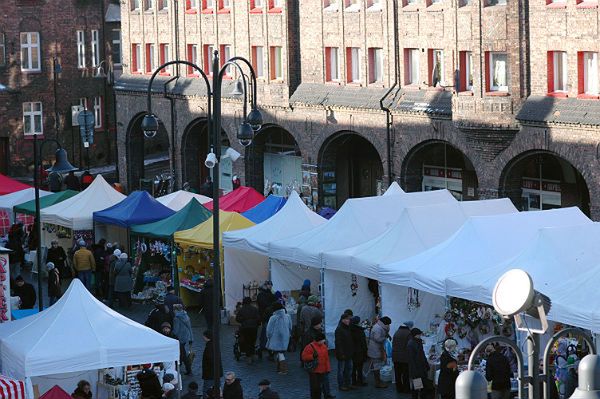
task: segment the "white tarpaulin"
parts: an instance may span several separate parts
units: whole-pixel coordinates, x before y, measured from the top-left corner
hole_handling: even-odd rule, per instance
[[[402,189],[397,182],[393,182],[388,188],[384,194],[382,195],[386,196],[390,195],[403,194],[405,193]]]
[[[97,211],[101,211],[122,201],[126,196],[120,193],[107,183],[101,175],[97,175],[92,184],[80,193],[64,201],[46,208],[41,211],[41,222],[63,226],[75,230],[92,230],[93,226],[93,213]]]
[[[439,191],[421,192],[348,199],[340,209],[327,223],[305,232],[288,238],[272,242],[269,246],[269,256],[282,260],[319,268],[322,267],[322,253],[358,245],[384,232],[399,219],[403,208],[411,206],[456,202],[455,198],[446,190]]]
[[[310,280],[312,293],[319,296],[321,295],[317,290],[321,283],[321,270],[287,262],[282,262],[275,259],[271,259],[271,279],[273,283],[273,287],[277,290],[281,291],[300,290],[305,279]]]
[[[0,213],[5,212],[8,216],[10,224],[14,223],[13,214],[13,207],[15,206],[35,199],[35,188],[28,188],[23,190],[0,196]],[[39,190],[39,194],[40,198],[53,193],[43,190]]]
[[[224,259],[224,273],[225,307],[230,310],[234,309],[237,302],[242,300],[242,285],[252,281],[261,283],[269,277],[268,245],[272,241],[283,238],[293,236],[325,223],[325,219],[314,212],[307,207],[296,192],[292,191],[285,205],[273,216],[261,223],[245,229],[223,233]],[[300,285],[291,289],[300,289],[301,283]]]
[[[109,308],[94,298],[78,279],[74,279],[68,289],[58,302],[40,313],[10,323],[0,324],[0,366],[3,374],[13,378],[22,379],[35,376],[140,364],[155,362],[173,362],[179,360],[179,342],[167,337],[131,320]]]
[[[447,295],[481,302],[482,297],[473,297],[463,287],[447,286],[446,281],[455,276],[493,267],[513,258],[523,250],[536,238],[539,229],[546,227],[575,226],[593,223],[577,208],[565,208],[543,211],[472,217],[452,236],[440,244],[407,259],[397,262],[382,264],[379,269],[379,280],[387,283],[415,288],[439,295]]]
[[[197,194],[182,190],[180,190],[175,192],[156,198],[157,201],[171,209],[177,211],[181,210],[184,207],[194,198],[198,200],[202,204],[212,201],[212,198],[207,197],[203,195]]]

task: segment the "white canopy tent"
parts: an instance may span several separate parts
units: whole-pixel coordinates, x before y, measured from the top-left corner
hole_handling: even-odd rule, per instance
[[[231,311],[235,309],[236,303],[242,300],[242,285],[246,284],[251,281],[261,282],[269,278],[269,269],[268,246],[271,241],[296,235],[325,223],[325,219],[308,208],[296,192],[292,191],[285,205],[274,215],[263,222],[246,229],[223,233],[224,259],[224,274],[225,308]]]
[[[443,296],[452,296],[466,299],[479,300],[468,293],[470,289],[448,285],[447,281],[453,277],[463,275],[496,266],[513,258],[526,248],[536,238],[539,229],[546,227],[560,227],[593,224],[578,208],[563,208],[536,212],[526,212],[489,216],[472,217],[449,239],[423,252],[404,260],[381,265],[379,272],[379,280],[392,284],[410,287]]]
[[[207,197],[203,195],[197,194],[188,191],[181,190],[156,198],[157,201],[171,209],[175,211],[179,211],[184,207],[194,198],[198,200],[202,204],[212,201],[212,198]]]
[[[10,225],[11,224],[14,223],[14,217],[13,207],[22,203],[33,200],[35,197],[35,188],[28,188],[23,190],[0,196],[0,214],[5,213]],[[40,198],[53,193],[43,190],[39,190],[39,194]]]
[[[384,194],[383,193],[384,196],[400,194],[406,193],[402,189],[397,182],[394,181],[388,188]]]
[[[392,194],[383,196],[348,199],[336,214],[326,223],[300,234],[284,239],[271,242],[269,246],[269,256],[277,260],[271,262],[272,281],[277,289],[299,289],[301,284],[291,287],[287,285],[296,281],[292,276],[312,275],[314,283],[314,273],[309,273],[306,268],[321,269],[321,277],[318,281],[321,288],[321,295],[325,312],[325,331],[331,337],[339,321],[339,317],[346,308],[351,308],[360,318],[369,318],[373,316],[375,306],[374,297],[368,287],[368,280],[364,277],[344,272],[324,268],[322,257],[324,253],[357,245],[382,233],[398,220],[404,208],[411,206],[444,203],[456,203],[455,199],[447,190]],[[351,285],[356,285],[357,289],[352,289]]]
[[[148,363],[155,362],[176,362],[179,358],[179,343],[127,318],[107,307],[92,296],[78,279],[74,279],[68,289],[58,302],[40,313],[23,319],[0,325],[0,366],[3,374],[16,379],[30,379],[31,377]]]

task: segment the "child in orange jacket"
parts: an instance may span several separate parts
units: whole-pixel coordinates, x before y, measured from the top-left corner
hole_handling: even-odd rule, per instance
[[[309,370],[309,375],[310,395],[311,399],[320,399],[322,395],[322,387],[324,379],[331,370],[328,349],[325,339],[325,335],[319,331],[315,336],[315,339],[304,348],[301,357],[303,362],[311,362],[316,359],[317,365],[311,370]]]

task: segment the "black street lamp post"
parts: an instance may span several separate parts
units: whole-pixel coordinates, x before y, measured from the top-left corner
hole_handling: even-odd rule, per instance
[[[34,157],[34,177],[35,199],[35,224],[37,239],[36,257],[37,261],[38,285],[38,308],[40,312],[43,310],[42,271],[42,262],[41,243],[42,239],[41,234],[42,230],[41,226],[39,189],[40,183],[39,175],[41,167],[41,159],[42,149],[45,143],[51,141],[56,143],[58,147],[55,153],[55,162],[53,166],[46,171],[50,172],[65,173],[71,171],[77,170],[77,168],[70,164],[67,157],[67,152],[62,147],[59,141],[55,139],[41,139],[39,149],[37,134],[35,134],[33,143]]]
[[[219,209],[220,179],[219,163],[221,152],[221,93],[223,80],[229,66],[238,69],[242,85],[239,81],[234,84],[234,95],[243,94],[243,107],[245,118],[238,128],[237,137],[239,141],[244,147],[251,144],[255,133],[262,127],[263,119],[257,105],[256,93],[257,89],[255,72],[250,62],[242,57],[233,57],[220,67],[219,52],[214,50],[212,64],[212,89],[206,73],[198,66],[188,61],[176,60],[168,62],[158,67],[153,74],[149,82],[147,92],[147,112],[142,122],[142,128],[146,137],[151,138],[155,136],[159,127],[158,119],[152,112],[151,102],[152,84],[157,74],[162,70],[170,65],[183,64],[195,69],[204,79],[207,89],[207,108],[208,130],[211,134],[211,150],[204,164],[212,170],[213,180],[213,257],[212,262],[214,286],[212,332],[212,341],[214,357],[214,372],[219,373],[221,360],[219,332],[220,318],[221,286],[220,243]],[[247,114],[248,94],[248,84],[240,63],[248,67],[252,81],[251,111]],[[219,381],[215,374],[214,382]]]

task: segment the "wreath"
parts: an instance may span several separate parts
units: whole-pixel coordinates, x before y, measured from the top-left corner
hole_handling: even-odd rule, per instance
[[[450,322],[445,325],[444,330],[445,333],[447,338],[453,337],[456,331],[456,327],[455,327],[454,323]]]
[[[352,274],[351,277],[351,282],[352,280],[350,287],[352,295],[352,296],[356,296],[359,287],[357,277],[355,274]]]

